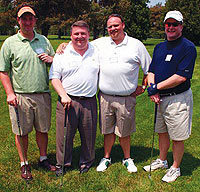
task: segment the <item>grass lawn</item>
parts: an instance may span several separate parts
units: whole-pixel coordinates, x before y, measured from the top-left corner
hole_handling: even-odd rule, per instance
[[[110,191],[114,192],[123,191],[157,191],[161,192],[170,191],[176,192],[183,191],[200,191],[200,147],[199,143],[200,139],[199,131],[200,119],[200,103],[200,59],[199,57],[200,47],[197,47],[198,54],[192,81],[192,87],[194,99],[193,120],[192,135],[185,143],[185,152],[181,166],[181,170],[182,176],[178,178],[176,182],[168,184],[161,181],[162,176],[165,174],[165,170],[159,170],[152,173],[152,181],[149,180],[148,173],[144,172],[142,167],[150,163],[150,158],[152,141],[154,110],[154,105],[149,99],[146,92],[137,98],[136,116],[137,132],[131,136],[131,155],[135,163],[138,168],[138,172],[133,174],[128,173],[126,169],[121,162],[123,155],[118,139],[111,152],[112,164],[105,173],[96,173],[96,167],[103,155],[103,138],[98,128],[96,140],[96,159],[94,165],[87,174],[80,175],[78,166],[80,147],[80,143],[79,134],[77,133],[74,141],[73,168],[65,174],[63,187],[60,186],[60,179],[56,178],[55,173],[45,172],[38,167],[38,163],[39,153],[36,144],[34,130],[29,136],[29,148],[28,157],[32,170],[33,180],[27,185],[21,178],[19,168],[20,168],[19,159],[14,141],[14,134],[12,133],[6,100],[6,96],[1,83],[0,86],[0,132],[1,137],[0,142],[0,191],[29,191],[33,192],[40,191],[81,191],[79,192]],[[52,125],[49,134],[48,156],[52,164],[56,164],[56,160],[55,156],[56,150],[55,112],[57,96],[51,85],[50,87],[52,94]],[[149,39],[144,42],[151,56],[154,46],[162,40]],[[64,39],[58,41],[57,36],[48,36],[55,50]],[[158,146],[158,137],[156,134],[155,138],[154,153],[153,157],[155,160],[159,153]],[[169,166],[172,162],[172,153],[170,148],[168,156]],[[0,46],[3,42],[6,36],[0,36]],[[140,75],[140,83],[142,76]]]

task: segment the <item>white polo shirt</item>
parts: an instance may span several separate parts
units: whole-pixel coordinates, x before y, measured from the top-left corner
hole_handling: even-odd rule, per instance
[[[98,49],[100,58],[100,65],[99,84],[99,88],[103,93],[113,95],[129,95],[135,91],[137,87],[138,83],[139,67],[141,66],[144,74],[147,74],[148,70],[151,60],[150,56],[142,42],[125,34],[125,38],[120,44],[116,45],[114,41],[109,37],[103,37],[90,42]]]
[[[89,43],[88,49],[83,56],[82,56],[75,51],[72,46],[71,41],[64,51],[64,53],[60,55],[56,54],[53,60],[53,62],[50,69],[49,75],[49,79],[60,79],[63,87],[68,94],[75,96],[80,96],[91,97],[95,95],[97,91],[98,78],[99,68],[99,59],[97,51],[95,50],[93,46]]]

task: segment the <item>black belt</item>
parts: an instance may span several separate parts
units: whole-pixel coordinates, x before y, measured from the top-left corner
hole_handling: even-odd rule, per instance
[[[100,92],[102,93],[109,96],[118,97],[127,97],[131,95],[120,95],[110,94],[106,94],[101,91]]]
[[[185,91],[179,91],[168,93],[161,93],[159,94],[161,98],[162,97],[171,96],[179,94],[184,92],[188,90],[183,90]]]
[[[91,97],[79,96],[73,96],[69,94],[67,94],[71,99],[78,100],[85,100],[90,99],[94,97],[96,96]],[[61,102],[61,98],[62,97],[58,96],[58,101]]]

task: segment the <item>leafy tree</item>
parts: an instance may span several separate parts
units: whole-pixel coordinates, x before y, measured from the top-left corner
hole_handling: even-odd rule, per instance
[[[200,0],[167,0],[166,3],[166,12],[169,11],[174,10],[178,10],[183,14],[184,20],[184,24],[183,35],[187,38],[191,40],[193,42],[198,45],[200,44],[200,27],[199,23],[200,19]]]
[[[0,3],[0,4],[0,34],[6,35],[4,34],[13,34],[15,31],[14,27],[16,24],[16,20],[15,20],[13,12],[12,13],[13,5],[12,0],[11,1],[7,0],[1,0]]]
[[[105,4],[102,3],[104,2],[100,2],[98,3],[94,1],[92,1],[90,5],[90,8],[89,12],[83,15],[82,18],[87,21],[90,27],[93,34],[93,39],[95,39],[99,37],[100,33],[102,33],[104,37],[105,36],[106,30],[106,22],[108,15],[110,15],[112,13],[112,9],[113,5],[111,6],[109,6]]]
[[[150,18],[151,28],[150,33],[151,37],[156,38],[164,38],[165,35],[163,23],[165,8],[165,7],[161,5],[163,4],[158,3],[158,4],[150,8]]]
[[[70,18],[76,18],[76,19],[82,14],[89,9],[89,4],[90,2],[86,0],[72,0],[74,1],[68,0],[26,0],[26,4],[27,3],[34,6],[38,18],[37,27],[42,30],[41,31],[43,35],[47,36],[49,30],[52,25],[57,25],[58,31],[62,29],[63,23],[65,24],[67,20],[74,20]],[[16,12],[18,7],[23,3],[24,3],[24,0],[14,0],[16,1],[10,0],[11,1],[2,0],[0,2],[2,6],[0,7],[8,7],[8,9],[3,11],[3,16],[8,19],[9,14],[10,12],[12,16],[16,17]],[[4,22],[3,25],[7,27]],[[9,25],[13,27],[15,25]],[[8,6],[11,5],[10,7]]]
[[[100,0],[99,2],[98,0],[98,5],[93,2],[90,12],[88,16],[88,17],[91,22],[92,27],[93,26],[93,34],[95,39],[96,35],[95,37],[95,31],[94,29],[97,29],[99,35],[99,32],[103,32],[103,35],[105,35],[106,21],[108,16],[113,13],[117,13],[121,15],[124,19],[126,27],[125,29],[129,35],[139,39],[142,40],[146,39],[148,35],[150,27],[149,14],[150,14],[149,10],[147,6],[148,0],[120,0],[116,1],[112,0],[108,1],[109,0]]]
[[[119,0],[118,3],[114,8],[114,12],[119,13],[123,16],[125,22],[126,28],[126,30],[129,35],[141,40],[144,40],[148,38],[150,27],[150,21],[149,16],[150,18],[150,12],[148,7],[147,6],[148,0]]]

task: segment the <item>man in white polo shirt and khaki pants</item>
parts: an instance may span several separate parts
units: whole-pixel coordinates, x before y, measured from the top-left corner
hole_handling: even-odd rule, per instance
[[[110,155],[112,147],[115,142],[117,136],[118,136],[124,155],[122,162],[126,167],[129,172],[137,172],[137,167],[135,166],[130,154],[130,142],[131,140],[130,135],[136,131],[135,120],[135,114],[136,96],[143,93],[147,84],[146,78],[148,69],[151,61],[151,58],[144,45],[138,40],[127,35],[124,31],[125,25],[120,15],[116,14],[109,15],[107,22],[107,28],[109,36],[100,38],[91,43],[96,46],[99,51],[100,57],[100,63],[99,86],[100,91],[99,95],[100,111],[101,131],[104,136],[104,156],[101,160],[96,170],[100,172],[106,170],[111,161]],[[139,67],[142,68],[144,75],[142,85],[144,86],[138,86]]]

